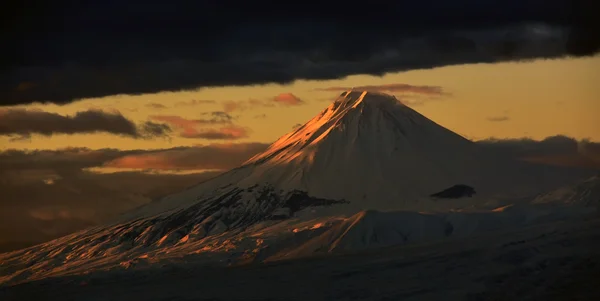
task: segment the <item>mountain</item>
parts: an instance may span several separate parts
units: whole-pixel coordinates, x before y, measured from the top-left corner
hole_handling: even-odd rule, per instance
[[[322,112],[302,126],[277,140],[264,152],[250,159],[241,166],[195,186],[127,213],[106,224],[66,236],[44,244],[0,256],[0,282],[15,282],[56,275],[177,260],[224,262],[264,261],[305,255],[323,251],[347,250],[441,238],[458,233],[471,233],[480,228],[491,229],[502,223],[490,221],[487,215],[448,217],[446,213],[426,214],[418,211],[436,212],[458,207],[477,207],[498,196],[505,198],[530,195],[573,180],[575,176],[564,169],[530,164],[487,153],[472,142],[433,122],[389,95],[360,91],[350,91],[344,93]],[[472,198],[434,202],[429,196],[459,183],[473,188],[478,193]],[[512,220],[506,225],[522,225]],[[529,221],[519,215],[520,223]]]
[[[210,205],[214,209],[221,203],[228,207],[240,208],[242,213],[262,211],[256,215],[265,216],[276,210],[294,212],[316,204],[345,204],[335,207],[335,212],[355,213],[361,210],[377,210],[422,209],[417,201],[459,183],[475,188],[480,199],[498,194],[522,195],[540,192],[571,179],[573,175],[563,169],[515,161],[511,158],[503,158],[488,152],[472,142],[430,120],[389,95],[362,91],[350,91],[344,93],[322,112],[300,127],[279,139],[264,152],[253,157],[240,167],[195,187],[170,196],[125,216],[123,220],[152,216],[186,208]],[[319,199],[312,201],[305,197],[301,204],[290,200],[302,194]]]

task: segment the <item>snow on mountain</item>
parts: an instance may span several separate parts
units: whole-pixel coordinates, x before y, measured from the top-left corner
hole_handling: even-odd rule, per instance
[[[534,204],[566,204],[579,205],[591,207],[600,207],[600,176],[594,176],[586,180],[576,184],[563,187],[540,195],[531,202]]]
[[[496,212],[454,213],[448,209],[487,207],[490,199],[500,194],[504,199],[538,192],[573,180],[575,175],[563,169],[518,162],[488,154],[472,142],[442,127],[401,103],[392,96],[368,92],[349,91],[343,94],[326,109],[302,126],[279,139],[264,152],[250,159],[241,166],[210,180],[127,213],[108,223],[23,250],[0,255],[0,282],[8,283],[93,270],[123,268],[147,264],[193,261],[224,264],[274,260],[327,252],[345,251],[442,238],[487,229],[496,229],[495,225],[524,225],[532,221],[529,207]],[[434,201],[428,196],[460,183],[473,187],[478,193],[472,199]],[[550,214],[545,214],[547,220],[555,217]]]
[[[138,217],[146,217],[194,206],[200,200],[208,199],[228,193],[233,189],[246,190],[257,187],[270,187],[273,193],[282,197],[293,191],[302,191],[307,195],[344,203],[344,206],[335,206],[338,212],[344,211],[350,214],[369,209],[386,210],[414,209],[414,201],[460,183],[474,187],[479,197],[484,198],[497,193],[520,195],[539,192],[573,179],[573,175],[563,169],[519,162],[489,154],[482,150],[474,143],[444,128],[405,105],[392,96],[373,92],[351,91],[344,93],[326,109],[302,126],[277,140],[266,151],[255,156],[239,167],[212,180],[144,207],[126,216],[125,220]],[[241,199],[237,204],[253,203],[254,196],[248,194],[248,199]]]

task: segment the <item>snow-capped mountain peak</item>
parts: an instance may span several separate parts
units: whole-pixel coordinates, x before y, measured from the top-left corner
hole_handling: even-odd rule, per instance
[[[402,103],[392,95],[364,91],[349,91],[341,94],[333,103],[302,126],[277,140],[266,151],[251,158],[243,165],[253,168],[253,174],[239,183],[246,186],[269,182],[284,190],[297,190],[306,191],[311,195],[320,195],[327,198],[348,200],[352,203],[359,204],[368,200],[368,204],[357,205],[363,210],[367,206],[378,206],[385,203],[385,207],[395,207],[403,202],[402,198],[414,198],[425,196],[455,184],[471,180],[473,155],[478,151],[472,142],[438,125]],[[449,156],[454,160],[447,160]]]
[[[398,121],[410,121],[417,124],[420,117],[425,118],[403,104],[393,96],[381,93],[351,90],[343,93],[329,106],[309,121],[292,132],[283,136],[270,146],[268,150],[249,159],[246,164],[260,163],[269,160],[281,162],[286,162],[299,156],[299,151],[323,142],[327,136],[336,130],[347,131],[354,125],[362,125],[368,118],[388,118],[392,117]],[[356,123],[357,119],[361,123]]]
[[[518,187],[531,190],[546,180],[538,180],[532,185],[526,180],[539,178],[539,169],[511,161],[507,161],[485,153],[474,143],[430,120],[392,96],[380,93],[361,91],[346,91],[326,108],[305,124],[280,138],[265,151],[251,158],[241,166],[214,179],[168,197],[139,210],[129,217],[151,216],[197,206],[207,206],[207,199],[224,202],[240,210],[239,202],[255,204],[255,198],[260,198],[261,213],[257,215],[263,216],[284,205],[299,192],[308,197],[320,199],[319,204],[337,204],[333,210],[354,212],[369,210],[427,209],[428,204],[422,201],[431,195],[458,184],[468,185],[477,191],[477,197],[487,197],[495,193],[504,193],[508,188],[523,193]],[[278,201],[268,201],[258,191],[268,191]],[[291,205],[296,210],[313,206],[305,202],[303,206]]]

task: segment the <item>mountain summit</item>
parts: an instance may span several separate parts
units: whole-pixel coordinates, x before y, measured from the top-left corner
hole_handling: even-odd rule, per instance
[[[244,164],[253,170],[253,175],[240,183],[248,185],[269,182],[284,190],[295,189],[305,191],[310,195],[347,200],[351,203],[368,202],[368,206],[393,207],[394,203],[401,203],[403,198],[413,198],[430,194],[460,182],[471,182],[476,174],[472,167],[473,156],[479,151],[472,142],[438,125],[400,102],[394,96],[363,91],[350,91],[344,93],[326,109],[302,126],[279,139],[264,152],[250,159]]]

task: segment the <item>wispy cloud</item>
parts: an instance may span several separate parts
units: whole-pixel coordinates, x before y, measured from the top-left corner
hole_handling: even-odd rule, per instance
[[[225,112],[241,111],[250,110],[258,108],[275,107],[276,105],[285,106],[296,106],[305,104],[305,102],[300,98],[292,93],[281,93],[271,98],[265,99],[253,99],[237,101],[227,101],[223,102],[223,107]]]
[[[378,92],[382,92],[394,94],[399,93],[410,93],[434,96],[450,96],[451,94],[447,92],[440,86],[418,85],[413,85],[401,83],[395,84],[369,85],[349,87],[351,86],[335,86],[323,88],[319,88],[315,90],[322,91],[330,91],[339,92],[351,90],[360,90]]]
[[[231,125],[219,128],[201,129],[187,129],[183,131],[180,135],[180,137],[187,138],[196,138],[212,140],[235,140],[249,137],[250,131],[247,127],[243,127],[235,125]]]
[[[291,93],[282,93],[276,96],[272,99],[276,102],[284,105],[295,106],[304,104],[304,101],[298,97]]]
[[[167,123],[180,130],[179,136],[183,138],[191,138],[217,140],[234,140],[248,137],[250,132],[248,128],[239,126],[233,124],[234,117],[227,113],[222,111],[218,111],[214,112],[206,113],[201,114],[208,117],[204,118],[196,119],[189,119],[174,115],[155,115],[150,117],[151,119]],[[216,125],[226,125],[218,128],[211,128]]]
[[[194,106],[208,104],[214,104],[217,102],[214,100],[203,100],[191,99],[193,100],[186,101],[182,101],[175,103],[176,108],[177,107],[188,106]]]
[[[491,116],[493,117],[488,117],[485,119],[491,122],[502,122],[510,120],[510,117],[506,116]]]
[[[145,169],[174,170],[230,169],[236,167],[251,157],[267,148],[268,144],[260,143],[233,143],[229,144],[211,144],[203,146],[191,147],[183,147],[138,153],[130,154],[106,162],[103,166],[108,167]]]
[[[367,91],[391,94],[396,96],[403,104],[410,106],[420,106],[432,101],[439,101],[451,96],[453,95],[449,92],[444,90],[442,86],[422,85],[413,85],[401,83],[397,83],[393,84],[371,85],[356,86],[352,87],[348,86],[336,86],[314,89],[320,91],[340,92],[352,90]]]
[[[168,108],[164,105],[159,103],[149,103],[145,105],[147,107],[153,109],[160,110]]]
[[[261,143],[215,143],[211,144],[163,149],[147,150],[90,149],[86,148],[67,148],[56,150],[19,150],[11,149],[4,151],[0,151],[0,164],[4,170],[50,170],[61,175],[75,171],[93,167],[133,168],[140,169],[171,170],[193,170],[216,169],[222,170],[234,168],[249,158],[267,148],[269,144]]]
[[[98,110],[94,110],[80,111],[73,115],[65,115],[37,110],[15,109],[0,110],[0,135],[12,136],[19,138],[27,138],[34,134],[49,136],[57,134],[74,134],[107,133],[126,136],[134,138],[148,138],[160,136],[166,136],[170,131],[168,126],[150,122],[143,123],[138,125],[118,112],[106,112]]]
[[[491,122],[502,122],[510,120],[509,111],[510,110],[504,110],[502,114],[500,115],[487,117],[486,120],[487,120]]]
[[[250,99],[243,101],[225,101],[223,104],[223,108],[225,112],[243,111],[252,109],[260,107],[274,107],[276,102],[266,100]]]
[[[176,115],[154,115],[150,116],[151,119],[158,121],[165,122],[173,126],[183,128],[189,127],[206,125],[223,124],[231,124],[234,118],[229,114],[225,112],[221,111],[213,111],[215,112],[200,113],[205,118],[193,119],[189,119]]]

